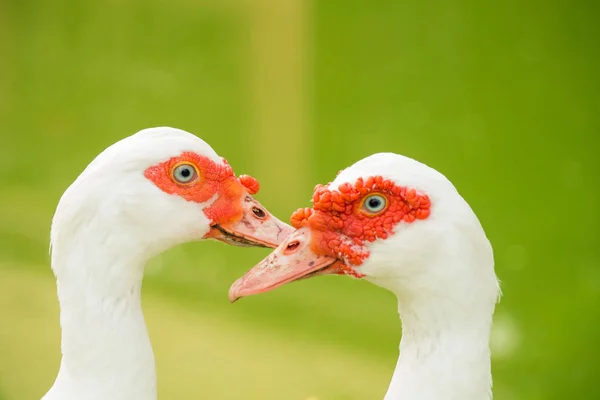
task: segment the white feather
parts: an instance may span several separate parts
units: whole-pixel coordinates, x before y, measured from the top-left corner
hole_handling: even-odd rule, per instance
[[[209,231],[209,222],[202,210],[211,202],[200,204],[186,201],[180,197],[164,193],[143,176],[145,169],[188,151],[208,157],[217,163],[223,162],[208,144],[192,134],[173,128],[162,127],[143,130],[114,144],[97,156],[66,191],[60,200],[53,220],[51,232],[52,268],[55,274],[61,311],[60,320],[62,331],[62,358],[59,373],[53,386],[43,400],[151,400],[156,398],[156,383],[154,358],[141,307],[141,286],[144,267],[149,258],[179,243],[200,239]]]
[[[399,359],[385,400],[486,400],[492,397],[489,341],[494,309],[500,293],[495,273],[492,248],[479,221],[471,208],[447,178],[437,171],[413,159],[392,153],[382,153],[370,156],[345,169],[330,185],[330,189],[336,189],[345,182],[354,183],[357,178],[379,175],[392,180],[398,185],[416,189],[429,196],[431,203],[431,214],[429,218],[409,223],[400,222],[394,229],[396,233],[384,240],[380,239],[369,245],[370,256],[358,269],[370,281],[393,292],[398,297],[398,307],[403,329]]]

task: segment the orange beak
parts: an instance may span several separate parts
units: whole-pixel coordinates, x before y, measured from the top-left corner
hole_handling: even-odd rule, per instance
[[[242,212],[238,218],[225,222],[215,223],[205,237],[215,239],[231,245],[247,247],[253,246],[274,248],[293,232],[293,228],[278,219],[270,213],[256,200],[251,196],[243,196],[242,205]]]
[[[303,227],[291,234],[266,258],[231,285],[229,292],[229,298],[232,303],[242,297],[267,292],[287,283],[314,276],[336,273],[341,273],[344,263],[336,258],[315,252],[311,247],[311,232],[309,228]]]

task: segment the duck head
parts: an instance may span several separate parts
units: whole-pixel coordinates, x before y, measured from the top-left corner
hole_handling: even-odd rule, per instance
[[[452,298],[462,302],[466,293],[482,292],[482,296],[473,298],[495,300],[498,288],[493,268],[492,249],[478,220],[470,207],[453,186],[441,173],[413,159],[392,153],[379,153],[363,159],[339,173],[334,181],[326,185],[317,185],[312,198],[313,206],[297,210],[291,217],[292,225],[298,229],[265,259],[232,285],[229,292],[230,301],[234,301],[241,297],[269,291],[287,283],[320,275],[339,274],[367,280],[392,291],[406,304],[422,299],[429,302],[434,298],[445,299]]]
[[[276,247],[293,229],[269,213],[253,196],[260,189],[257,180],[247,175],[236,177],[230,165],[203,140],[185,131],[167,127],[157,127],[143,130],[112,145],[94,159],[62,196],[54,218],[51,235],[53,246],[62,243],[73,245],[82,232],[94,230],[92,236],[97,242],[110,241],[115,242],[113,247],[126,247],[132,251],[152,255],[184,242],[205,239],[213,239],[239,246]]]

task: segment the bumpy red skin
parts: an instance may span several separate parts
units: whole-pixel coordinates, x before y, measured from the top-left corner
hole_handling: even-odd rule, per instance
[[[394,228],[399,222],[411,223],[418,219],[423,220],[429,217],[431,204],[427,195],[419,193],[414,189],[398,186],[391,181],[378,176],[373,176],[366,179],[360,178],[353,185],[349,183],[342,184],[337,190],[331,190],[322,185],[316,185],[312,199],[314,208],[301,208],[292,214],[291,223],[296,229],[305,226],[311,228],[312,236],[311,248],[315,253],[343,259],[346,263],[336,263],[336,273],[362,277],[353,267],[360,266],[369,255],[367,242],[373,242],[377,239],[385,239],[394,233]],[[386,208],[376,214],[369,213],[363,206],[364,199],[375,192],[387,198]]]
[[[259,191],[260,187],[259,182],[254,178],[248,175],[240,175],[239,178],[240,182],[244,185],[250,194],[253,195],[257,193]]]
[[[148,168],[145,172],[145,176],[164,192],[180,196],[188,201],[202,203],[210,200],[213,196],[217,195],[215,202],[204,210],[206,216],[210,219],[212,223],[223,224],[240,219],[243,213],[242,197],[246,191],[251,194],[258,192],[260,185],[256,179],[244,174],[237,179],[230,165],[223,159],[223,164],[217,164],[210,159],[192,152],[184,152],[180,156],[174,157],[164,162]],[[191,182],[182,185],[173,178],[173,169],[183,163],[192,164],[196,169],[197,177]]]

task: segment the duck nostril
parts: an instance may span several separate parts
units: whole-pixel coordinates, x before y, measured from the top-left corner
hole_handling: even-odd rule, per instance
[[[296,251],[300,247],[300,243],[298,240],[294,240],[287,245],[285,251],[286,254],[290,254]]]
[[[263,210],[258,207],[254,206],[252,209],[252,211],[257,218],[261,219],[265,218],[266,214],[264,210]]]

